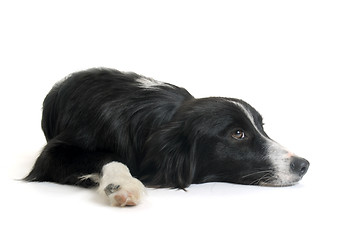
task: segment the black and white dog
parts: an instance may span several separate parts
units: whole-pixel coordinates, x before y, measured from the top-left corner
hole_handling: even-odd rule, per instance
[[[54,86],[45,99],[43,106],[42,126],[47,142],[30,173],[24,180],[31,181],[47,181],[89,187],[98,186],[98,191],[109,199],[111,204],[116,206],[137,205],[141,199],[144,191],[144,185],[154,187],[186,188],[193,183],[202,183],[214,181],[267,186],[282,186],[293,185],[303,177],[309,166],[308,161],[293,154],[268,137],[263,128],[262,117],[253,107],[241,100],[230,98],[215,97],[196,99],[184,89],[170,84],[161,82],[133,73],[126,73],[111,69],[91,69],[72,74]]]

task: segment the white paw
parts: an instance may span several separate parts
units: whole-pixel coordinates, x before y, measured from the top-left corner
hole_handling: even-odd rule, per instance
[[[140,186],[129,187],[127,184],[124,188],[119,185],[109,184],[104,190],[105,193],[108,197],[112,206],[118,206],[122,207],[127,206],[134,206],[139,204],[142,198],[144,193],[144,189]]]
[[[101,194],[106,196],[109,200],[112,206],[118,206],[122,207],[127,206],[133,206],[138,205],[141,201],[145,193],[145,188],[143,184],[137,179],[131,176],[130,172],[126,166],[117,162],[113,162],[108,164],[103,167],[103,175],[100,180],[100,182],[98,190]]]

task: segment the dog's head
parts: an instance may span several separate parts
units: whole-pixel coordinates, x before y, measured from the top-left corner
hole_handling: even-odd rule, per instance
[[[308,161],[295,155],[268,137],[263,128],[262,117],[253,107],[241,100],[225,98],[206,98],[197,99],[187,102],[179,108],[172,121],[150,137],[146,144],[147,153],[144,161],[147,171],[153,173],[146,179],[155,185],[184,188],[190,184],[215,181],[255,185],[278,186],[293,185],[305,175],[309,166]]]

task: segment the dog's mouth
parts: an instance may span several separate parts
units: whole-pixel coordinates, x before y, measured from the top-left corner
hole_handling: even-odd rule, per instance
[[[254,180],[250,183],[253,185],[267,186],[274,187],[282,187],[291,186],[297,184],[303,177],[306,174],[310,164],[306,159],[296,156],[293,154],[289,154],[284,157],[280,157],[275,160],[272,160],[273,168],[263,171],[254,172],[253,174],[249,174],[246,176],[251,176]]]
[[[276,173],[276,171],[272,170],[266,170],[268,171],[255,172],[251,174],[248,174],[242,177],[243,183],[247,184],[248,185],[256,185],[270,187],[286,187],[296,185],[302,178],[302,176],[290,173]],[[251,175],[251,180],[250,178]]]

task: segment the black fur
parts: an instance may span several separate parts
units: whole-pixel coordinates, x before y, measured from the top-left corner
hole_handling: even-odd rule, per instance
[[[134,73],[126,73],[111,69],[91,69],[75,73],[56,84],[44,100],[42,126],[47,143],[25,181],[49,181],[87,187],[95,186],[96,182],[90,179],[80,180],[81,175],[100,173],[103,165],[112,161],[118,161],[127,165],[133,176],[139,179],[147,186],[185,188],[193,183],[216,181],[250,184],[264,175],[261,170],[273,168],[267,159],[263,139],[258,137],[255,128],[260,129],[264,135],[261,116],[249,105],[240,100],[224,98],[210,98],[196,99],[184,89],[168,84],[145,87],[139,79],[144,78]],[[242,104],[253,116],[256,126],[252,124],[236,103]],[[247,134],[243,141],[236,140],[232,136],[239,128]]]

